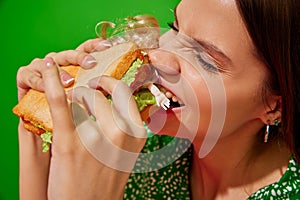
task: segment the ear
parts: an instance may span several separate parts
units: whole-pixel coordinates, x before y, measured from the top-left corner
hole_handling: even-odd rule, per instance
[[[281,121],[282,104],[282,100],[281,96],[273,95],[272,96],[268,98],[267,104],[265,105],[265,109],[260,118],[264,124],[274,125],[274,123],[277,119],[277,121]]]

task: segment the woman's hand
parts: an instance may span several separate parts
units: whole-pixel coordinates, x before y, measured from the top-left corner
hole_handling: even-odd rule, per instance
[[[49,166],[50,160],[50,153],[42,153],[42,148],[41,139],[37,136],[27,131],[23,126],[23,121],[20,120],[18,131],[19,133],[19,147],[20,169],[20,199],[46,199]],[[45,86],[43,75],[41,72],[41,67],[45,65],[45,60],[41,59],[35,59],[27,66],[21,67],[18,71],[17,77],[18,97],[19,100],[25,95],[28,90],[32,88],[44,92]],[[86,67],[91,67],[95,63],[90,61],[94,58],[88,57],[86,52],[78,51],[66,51],[58,53],[53,53],[49,54],[61,65],[74,64],[80,64]],[[69,74],[64,71],[59,69],[59,72],[61,83],[65,87],[70,85],[75,80]],[[35,192],[33,194],[33,187]]]
[[[28,199],[32,200],[39,199],[47,199],[47,194],[48,178],[50,159],[50,153],[42,153],[42,142],[40,137],[29,132],[24,128],[22,120],[20,120],[18,129],[19,135],[19,150],[20,176],[19,180],[20,194],[20,199]],[[41,66],[45,65],[45,59],[35,59],[27,66],[21,67],[18,71],[17,77],[18,97],[19,100],[25,95],[28,90],[32,88],[43,92],[45,85],[41,71]],[[86,68],[92,67],[96,64],[93,58],[88,56],[93,47],[101,46],[101,39],[93,39],[95,40],[90,40],[80,45],[80,48],[75,51],[65,51],[58,53],[51,53],[46,56],[55,59],[58,65],[69,65],[67,64],[81,65]],[[62,85],[65,87],[69,86],[75,80],[69,74],[59,68],[58,68]]]
[[[20,99],[28,89],[33,88],[38,90],[45,91],[52,115],[54,128],[53,133],[53,141],[51,153],[43,154],[41,149],[40,138],[26,131],[20,122],[19,130],[20,146],[20,199],[96,199],[100,198],[105,199],[122,199],[125,185],[139,153],[145,142],[145,131],[134,101],[131,97],[131,93],[128,87],[114,79],[107,77],[91,81],[90,86],[95,89],[101,87],[111,95],[114,102],[112,107],[103,94],[93,89],[84,88],[77,88],[69,95],[71,100],[78,103],[69,104],[63,88],[71,82],[66,83],[67,75],[59,69],[58,65],[78,64],[86,68],[92,67],[86,51],[94,50],[96,45],[89,41],[75,51],[67,51],[49,54],[45,59],[36,59],[29,65],[19,70],[18,75],[18,93]],[[95,117],[96,121],[91,120],[85,110]],[[77,109],[78,104],[84,105],[84,110]]]
[[[69,94],[70,98],[73,102],[70,107],[67,101],[65,93],[61,85],[58,72],[55,67],[55,63],[48,59],[46,65],[42,71],[45,84],[45,92],[50,108],[53,120],[53,134],[52,153],[49,177],[48,194],[50,199],[122,199],[125,186],[130,173],[141,150],[145,142],[146,134],[144,127],[134,100],[131,95],[131,91],[126,85],[121,82],[109,77],[102,77],[98,80],[91,80],[90,86],[96,88],[100,87],[113,96],[113,107],[103,94],[96,90],[82,87],[76,88]],[[87,113],[92,114],[96,120],[91,120]],[[79,104],[84,106],[84,108],[80,108]]]
[[[49,57],[53,58],[58,66],[75,65],[79,65],[82,67],[87,69],[92,67],[96,64],[96,60],[92,56],[88,55],[90,53],[94,51],[100,51],[110,47],[109,43],[107,41],[100,38],[95,38],[97,39],[92,39],[88,40],[81,44],[74,50],[69,50],[56,53],[53,52],[46,55],[45,58]],[[27,66],[20,67],[17,74],[18,99],[20,100],[26,93],[30,88],[32,88],[40,91],[44,91],[44,85],[43,80],[40,73],[38,72],[40,67],[45,64],[44,59],[36,58]],[[68,73],[63,70],[59,69],[61,80],[64,86],[66,87],[72,84],[73,78]]]

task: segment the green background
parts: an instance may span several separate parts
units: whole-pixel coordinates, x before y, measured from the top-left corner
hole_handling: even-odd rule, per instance
[[[102,0],[87,0],[83,1],[77,0],[49,0],[45,1],[29,0],[25,1],[17,0],[0,0],[0,38],[1,50],[0,56],[2,73],[1,82],[2,89],[0,101],[1,110],[0,117],[1,132],[0,147],[0,200],[9,200],[18,199],[18,145],[17,130],[18,118],[12,114],[11,110],[17,102],[16,78],[16,74],[19,67],[29,64],[31,60],[37,57],[43,58],[48,52],[55,52],[67,49],[73,49],[79,44],[87,39],[95,37],[94,28],[97,22],[104,20],[114,20],[118,18],[140,14],[147,13],[155,15],[158,19],[162,27],[167,28],[166,23],[173,21],[173,15],[172,10],[179,0],[118,0],[114,1]]]

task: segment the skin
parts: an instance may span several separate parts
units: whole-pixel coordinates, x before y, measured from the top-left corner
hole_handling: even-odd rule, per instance
[[[221,1],[217,0],[207,1],[185,0],[180,3],[176,10],[176,20],[173,26],[181,33],[190,37],[203,44],[205,50],[219,65],[219,71],[222,78],[226,94],[226,117],[223,129],[217,143],[207,157],[200,159],[195,153],[191,178],[193,195],[195,199],[200,197],[206,199],[243,199],[263,186],[276,181],[281,177],[289,157],[289,153],[285,148],[281,149],[275,144],[270,144],[266,146],[259,145],[261,138],[257,138],[257,133],[268,121],[272,122],[276,119],[280,119],[280,110],[273,110],[280,101],[280,97],[269,94],[268,99],[269,107],[267,107],[260,97],[263,83],[267,76],[266,68],[263,64],[255,55],[253,44],[247,33],[246,29],[239,14],[234,1]],[[197,65],[192,65],[184,59],[163,51],[156,51],[150,54],[152,61],[164,75],[161,82],[164,86],[184,102],[185,107],[169,112],[167,120],[161,132],[174,135],[174,127],[178,127],[183,124],[191,134],[196,134],[193,143],[195,152],[199,152],[206,134],[211,115],[211,102],[204,77],[214,80],[216,76],[212,70],[199,70]],[[194,98],[183,91],[188,87],[196,96],[199,107],[196,113],[197,107],[189,100]],[[176,73],[182,78],[188,82],[179,81],[175,87],[169,84]],[[197,118],[200,112],[201,117],[197,131],[188,129]],[[208,44],[212,44],[222,51],[227,58],[220,55]],[[164,36],[163,43],[173,36]],[[164,115],[160,113],[151,117],[158,118]],[[183,114],[185,109],[192,110],[187,114]],[[222,105],[222,102],[215,101],[217,105]],[[258,146],[261,152],[255,152]],[[255,169],[250,166],[262,166]],[[249,176],[245,176],[248,172]]]
[[[268,106],[261,100],[261,90],[267,75],[266,68],[255,55],[254,47],[233,0],[182,0],[176,10],[176,20],[173,24],[180,32],[170,31],[160,39],[161,47],[166,47],[149,52],[151,60],[161,75],[161,84],[175,95],[185,106],[164,112],[159,111],[154,114],[148,122],[153,131],[170,135],[178,133],[177,127],[182,127],[184,132],[180,137],[190,138],[193,143],[194,149],[193,164],[191,174],[191,191],[194,199],[244,199],[260,188],[278,180],[286,169],[290,153],[280,142],[262,143],[262,138],[258,137],[258,133],[269,120],[272,124],[276,118],[280,121],[280,96],[267,94]],[[86,55],[95,49],[102,49],[100,40],[96,39],[85,42],[74,51],[67,51],[49,54],[44,60],[36,59],[27,66],[20,69],[17,76],[19,99],[23,96],[29,88],[34,88],[45,92],[51,109],[54,122],[53,144],[51,154],[40,154],[41,146],[37,137],[24,130],[21,120],[19,128],[20,152],[20,193],[21,199],[46,199],[47,194],[51,199],[71,198],[76,199],[93,199],[101,194],[104,199],[110,199],[117,196],[121,199],[129,173],[123,172],[110,168],[98,161],[88,153],[78,138],[63,88],[65,80],[69,79],[68,75],[58,69],[56,65],[78,64],[85,68],[93,67],[94,63]],[[85,106],[97,116],[97,122],[104,128],[102,134],[106,136],[118,147],[135,152],[139,152],[145,142],[144,138],[134,138],[121,131],[113,120],[111,107],[100,93],[96,95],[97,104],[93,104],[93,98],[89,95],[89,90],[83,89],[74,93],[73,99],[70,94],[68,98],[81,104],[85,95]],[[178,56],[170,51],[175,48],[168,46],[168,41],[177,38],[176,34],[181,34],[200,42],[204,53],[210,56],[218,65],[219,73],[204,67],[202,63],[195,63],[190,54]],[[200,158],[198,153],[201,149],[213,114],[212,106],[226,106],[226,110],[223,128],[214,147],[204,158]],[[101,87],[109,93],[113,94],[119,81],[106,77],[89,82],[92,89]],[[225,101],[210,98],[209,81],[214,81],[222,79],[225,95]],[[129,115],[134,124],[141,125],[139,114],[132,102]],[[126,89],[116,92],[127,100],[130,94]],[[82,187],[74,187],[73,182],[81,183]],[[121,109],[124,102],[114,102]],[[29,189],[33,187],[39,188],[33,192]],[[216,51],[216,47],[221,51],[222,55]],[[163,125],[155,122],[164,121]],[[111,180],[109,184],[104,180]],[[61,131],[68,134],[59,134]],[[102,114],[97,114],[100,109]],[[37,174],[33,178],[31,174]],[[109,116],[104,118],[100,116]]]
[[[66,51],[58,53],[52,53],[44,59],[35,59],[27,66],[20,68],[17,78],[18,88],[20,99],[30,87],[45,92],[50,108],[53,120],[54,129],[53,134],[53,140],[51,152],[43,154],[40,138],[24,129],[21,120],[19,126],[20,156],[20,199],[100,199],[122,198],[125,185],[128,179],[130,173],[125,171],[120,171],[103,164],[90,154],[82,144],[72,117],[72,112],[67,101],[67,97],[63,89],[64,78],[67,76],[66,72],[61,72],[53,60],[59,65],[74,64],[79,64],[85,68],[92,68],[91,62],[87,62],[87,53],[91,52],[94,48],[100,45],[99,39],[87,41],[75,51]],[[91,89],[79,88],[68,95],[73,102],[84,104],[99,121],[96,121],[102,129],[98,136],[103,134],[115,145],[121,149],[131,152],[140,152],[145,142],[145,129],[137,129],[142,126],[142,122],[134,101],[129,98],[131,94],[128,88],[121,85],[122,94],[119,91],[113,92],[119,81],[109,77],[103,77],[99,80],[91,81],[91,87],[98,87],[98,83],[107,92],[113,96],[118,95],[119,101],[115,101],[116,105],[122,105],[130,99],[129,105],[130,113],[127,113],[127,107],[115,107],[125,119],[127,114],[133,116],[131,124],[139,124],[135,133],[137,137],[133,137],[126,134],[126,129],[120,130],[115,122],[112,110],[110,104],[102,93],[90,93]],[[97,142],[100,148],[104,143],[102,138],[93,137],[92,140]],[[120,158],[118,154],[110,155],[111,158]],[[96,98],[97,105],[92,104],[94,98]],[[99,149],[104,152],[110,149]],[[133,159],[131,168],[135,162]],[[93,128],[88,131],[95,131]],[[87,180],[82,180],[83,176]],[[85,129],[88,127],[80,126]]]

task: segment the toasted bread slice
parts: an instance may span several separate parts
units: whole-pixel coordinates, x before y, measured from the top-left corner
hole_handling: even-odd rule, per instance
[[[93,78],[102,75],[107,75],[115,78],[119,80],[128,69],[137,57],[139,51],[135,43],[129,42],[120,44],[106,50],[99,52],[95,52],[91,54],[96,58],[98,64],[94,68],[87,70],[81,68],[76,66],[67,66],[62,68],[72,75],[71,76],[75,77],[75,83],[74,87],[83,86],[87,86],[88,81]],[[53,124],[49,106],[47,102],[45,94],[41,92],[31,89],[27,93],[21,100],[13,109],[13,113],[23,119],[24,123],[24,127],[31,132],[39,135],[45,132],[46,130],[52,132],[53,128]]]
[[[30,122],[23,121],[23,124],[24,128],[31,132],[36,134],[39,135],[43,134],[45,131],[44,129],[40,128],[38,128],[38,127],[34,125]]]
[[[24,96],[21,100],[13,109],[13,113],[24,120],[24,127],[28,130],[34,133],[39,135],[43,133],[47,130],[51,132],[53,127],[51,115],[48,103],[47,102],[45,94],[36,90],[30,89]],[[68,72],[71,76],[75,77],[78,72],[79,68],[78,66],[65,66],[67,67],[62,67],[62,69]],[[42,128],[44,129],[39,128],[38,126],[44,127]],[[67,87],[66,90],[68,89]]]
[[[97,61],[97,65],[91,69],[86,70],[81,68],[78,73],[76,80],[75,87],[82,86],[87,86],[89,80],[90,80],[101,75],[107,75],[119,80],[124,75],[131,65],[137,58],[140,51],[134,42],[128,42],[127,43],[123,43],[112,47],[104,51],[91,53],[91,54]]]

